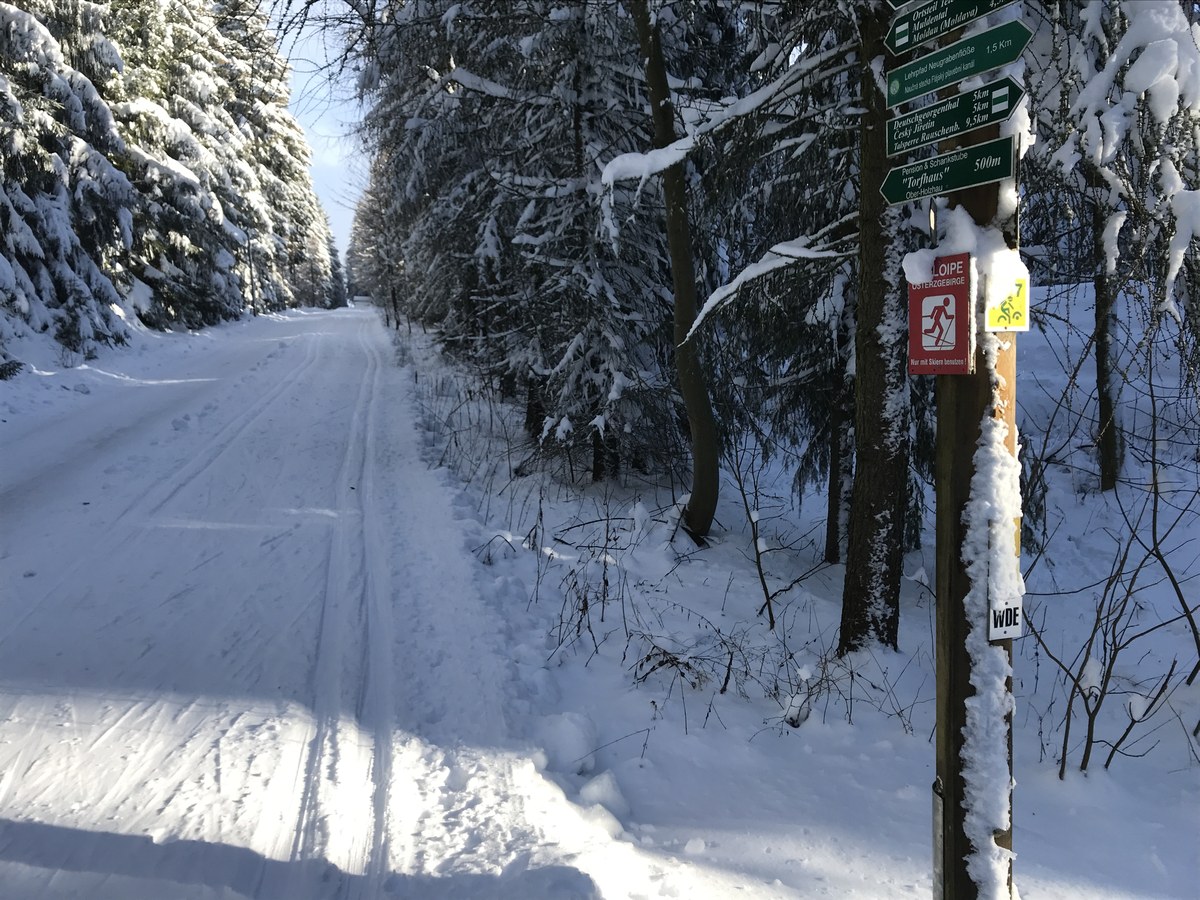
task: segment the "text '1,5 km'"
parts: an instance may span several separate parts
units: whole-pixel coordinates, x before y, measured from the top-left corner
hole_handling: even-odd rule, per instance
[[[1032,31],[1021,21],[1012,21],[949,45],[912,62],[898,67],[887,74],[887,104],[889,108],[912,100],[925,94],[956,83],[964,79],[1013,62],[1019,58],[1032,37]]]

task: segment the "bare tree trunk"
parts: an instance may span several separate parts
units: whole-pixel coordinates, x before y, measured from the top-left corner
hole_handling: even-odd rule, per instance
[[[540,441],[545,426],[546,410],[544,392],[545,380],[542,376],[530,369],[526,377],[526,396],[524,426],[527,435],[535,442]]]
[[[898,214],[888,208],[878,189],[888,168],[884,138],[887,111],[870,62],[882,53],[888,13],[867,11],[863,12],[861,59],[862,102],[865,110],[860,121],[860,239],[855,348],[855,472],[850,517],[838,654],[843,655],[874,641],[893,648],[897,647],[904,516],[908,488],[909,414],[904,318],[906,314],[897,249],[892,244],[899,225]]]
[[[691,495],[684,514],[684,526],[695,536],[707,535],[714,517],[719,488],[719,445],[716,424],[706,383],[694,344],[685,340],[696,317],[697,292],[683,164],[679,163],[664,171],[663,184],[668,244],[674,291],[674,329],[676,364],[680,388],[688,418],[692,453],[693,477]],[[647,0],[623,0],[636,26],[652,111],[655,147],[665,147],[676,139],[673,109],[657,23],[651,23]]]
[[[1120,436],[1115,420],[1114,380],[1111,361],[1114,297],[1113,277],[1108,272],[1103,236],[1106,224],[1101,206],[1093,203],[1092,218],[1094,265],[1093,281],[1095,300],[1095,363],[1098,406],[1098,456],[1100,475],[1100,487],[1102,491],[1114,490],[1120,473],[1121,461]]]
[[[847,518],[846,513],[853,481],[853,395],[852,388],[845,377],[836,378],[830,393],[830,408],[828,488],[826,531],[824,561],[828,563],[839,563],[842,559],[842,548],[846,533]]]

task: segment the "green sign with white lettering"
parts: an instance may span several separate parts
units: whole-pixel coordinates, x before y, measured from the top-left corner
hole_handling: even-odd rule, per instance
[[[933,0],[895,17],[885,40],[885,45],[892,54],[902,53],[964,26],[996,10],[1011,4],[1016,0]]]
[[[1032,37],[1032,32],[1023,22],[1011,21],[989,30],[946,46],[915,61],[896,68],[887,74],[887,106],[892,107],[953,84],[968,77],[1011,63],[1018,59]]]
[[[1009,136],[891,169],[880,187],[880,191],[889,204],[898,204],[929,196],[941,195],[1014,177],[1014,139]]]
[[[936,104],[890,120],[886,126],[886,151],[889,158],[991,124],[1007,121],[1026,92],[1009,76],[973,90],[965,92]]]

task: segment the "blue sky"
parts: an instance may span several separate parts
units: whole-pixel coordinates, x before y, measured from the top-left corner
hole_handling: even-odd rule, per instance
[[[353,219],[354,206],[365,182],[365,156],[351,135],[358,117],[357,105],[352,98],[351,86],[343,82],[332,81],[327,69],[328,54],[321,35],[308,32],[295,41],[285,37],[283,50],[290,59],[293,69],[291,110],[304,128],[313,151],[312,174],[316,191],[329,215],[334,236],[343,257],[347,248]]]

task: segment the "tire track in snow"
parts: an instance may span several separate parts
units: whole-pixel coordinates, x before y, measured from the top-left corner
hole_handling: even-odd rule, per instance
[[[405,876],[447,888],[435,896],[455,896],[450,885],[483,876],[499,896],[518,896],[527,873],[556,869],[579,874],[563,882],[562,893],[529,895],[622,898],[781,896],[771,885],[759,890],[698,860],[679,861],[643,850],[621,833],[620,823],[608,812],[571,799],[553,777],[541,771],[520,721],[509,721],[520,675],[511,650],[512,637],[494,583],[467,546],[456,510],[456,487],[423,463],[411,389],[402,389],[392,402],[397,411],[387,433],[397,465],[384,470],[387,496],[394,497],[390,532],[395,550],[396,620],[406,626],[395,633],[397,701],[395,751],[391,792],[391,866],[401,886]]]
[[[439,879],[483,875],[503,881],[511,866],[517,878],[528,864],[567,863],[554,848],[556,839],[528,815],[526,782],[532,766],[520,751],[509,747],[506,693],[515,675],[505,645],[506,625],[499,612],[484,599],[478,579],[478,561],[456,539],[461,530],[454,511],[454,490],[424,464],[409,389],[392,401],[399,409],[388,435],[403,480],[389,479],[385,491],[392,498],[390,532],[395,547],[396,619],[406,626],[394,633],[397,683],[395,756],[391,792],[391,868],[398,874]]]
[[[374,451],[378,444],[379,407],[383,396],[381,380],[386,363],[376,342],[370,339],[368,327],[364,326],[359,337],[371,360],[371,393],[367,412],[361,491],[365,585],[365,627],[368,653],[360,718],[370,724],[373,733],[372,798],[374,824],[369,861],[361,893],[365,897],[372,897],[377,893],[389,864],[388,805],[392,774],[394,717],[392,640],[394,627],[388,546],[376,500],[376,487]]]
[[[76,565],[78,582],[89,583],[88,560],[105,575],[100,590],[127,583],[133,600],[106,608],[102,594],[75,587],[70,593],[85,596],[90,619],[111,631],[117,648],[127,632],[157,637],[148,624],[160,623],[177,655],[158,654],[152,669],[140,661],[151,647],[127,642],[133,653],[103,659],[111,666],[94,681],[64,676],[66,718],[34,696],[20,701],[21,716],[37,724],[38,735],[14,749],[32,773],[10,805],[11,815],[84,831],[95,829],[251,847],[269,861],[303,857],[315,864],[267,871],[258,892],[278,897],[378,897],[388,871],[395,708],[392,685],[394,636],[388,534],[380,519],[378,434],[387,430],[385,386],[391,384],[386,334],[373,317],[342,327],[335,345],[310,337],[303,361],[273,368],[269,381],[246,380],[236,406],[221,392],[231,418],[176,470],[161,469],[154,485],[119,495]],[[186,610],[199,631],[179,632],[170,606],[195,589],[191,572],[222,554],[200,555],[211,535],[226,531],[236,543],[242,528],[260,527],[262,514],[221,471],[259,455],[272,434],[287,438],[272,418],[289,396],[322,378],[320,364],[330,357],[344,383],[332,405],[339,428],[313,484],[321,494],[297,575],[295,562],[283,586],[304,585],[303,605],[272,604],[249,625],[213,630],[226,644],[210,643],[202,615]],[[285,692],[272,669],[236,674],[259,658],[254,649],[303,618],[310,627],[289,655],[298,664]],[[172,548],[162,518],[179,507],[179,522],[218,526],[197,534],[196,555],[174,569],[171,553],[158,556],[135,550],[144,535],[157,534],[155,548]],[[221,575],[225,596],[207,592],[212,614],[224,619],[259,603],[252,571],[229,568]],[[97,753],[122,761],[111,777],[81,781],[69,806],[62,801],[65,780],[94,766]],[[223,666],[222,678],[172,677],[174,663]],[[214,474],[225,479],[223,521],[208,523]],[[171,589],[165,602],[139,602],[154,595],[149,585],[160,573]],[[97,631],[76,628],[72,636],[94,646]],[[63,863],[48,853],[38,865],[52,872]],[[126,566],[137,573],[129,582],[111,577]],[[35,623],[44,634],[52,620],[44,613]],[[349,877],[317,864],[324,857]],[[304,474],[294,461],[285,474]],[[243,711],[250,725],[234,727]],[[187,444],[169,443],[174,456]],[[251,400],[250,389],[269,388]]]
[[[365,320],[358,330],[359,347],[368,361],[358,389],[345,453],[337,478],[335,502],[342,513],[333,527],[311,690],[316,729],[307,752],[299,812],[291,853],[292,861],[305,861],[327,854],[331,830],[354,831],[349,838],[352,863],[358,863],[364,878],[343,880],[339,896],[374,897],[378,892],[388,865],[388,794],[391,780],[393,715],[391,638],[393,630],[387,548],[374,498],[375,482],[373,451],[376,444],[384,360],[371,332],[379,326],[372,320]],[[370,794],[370,829],[360,831],[358,809],[341,816],[337,800],[344,782],[356,776],[345,754],[356,750],[368,753],[368,783],[356,787]],[[370,739],[364,744],[352,722],[345,721],[352,711]],[[346,625],[358,622],[361,633],[346,635]]]

